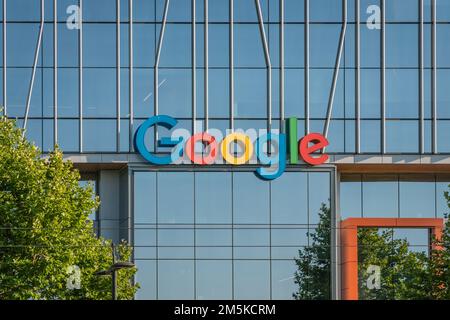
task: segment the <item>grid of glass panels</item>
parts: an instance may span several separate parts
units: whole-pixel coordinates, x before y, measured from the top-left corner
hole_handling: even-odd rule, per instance
[[[448,191],[450,183],[450,176],[425,174],[415,175],[389,175],[367,174],[362,175],[356,174],[354,175],[342,175],[340,186],[340,215],[342,219],[354,217],[415,218],[441,218],[448,214],[449,210],[444,192]]]
[[[56,124],[57,141],[66,152],[130,152],[133,131],[148,117],[154,114],[154,71],[156,51],[163,18],[165,0],[44,0],[44,28],[31,99],[27,136],[46,151],[52,149]],[[381,8],[381,0],[347,0],[348,17],[342,58],[337,79],[329,133],[330,145],[328,153],[353,153],[357,151],[357,71],[360,70],[360,153],[390,153],[420,153],[421,134],[423,130],[423,152],[449,153],[450,117],[447,106],[450,102],[449,91],[445,89],[450,79],[450,4],[445,0],[423,0],[423,38],[421,32],[419,0],[399,0],[385,1],[385,8]],[[309,100],[310,131],[323,132],[341,32],[343,0],[309,0],[309,22],[305,21],[305,0],[260,0],[272,68],[272,112],[274,128],[278,127],[280,118],[294,116],[299,117],[299,135],[306,131],[305,100]],[[234,0],[234,11],[230,12],[230,0],[208,0],[208,95],[209,126],[223,130],[229,128],[232,108],[236,127],[266,128],[267,123],[267,78],[265,58],[254,0]],[[197,120],[205,120],[204,94],[205,42],[204,0],[195,0],[195,43],[193,39],[193,0],[171,0],[169,8],[159,67],[159,113],[174,116],[180,120],[180,127],[191,129],[194,109]],[[1,77],[8,116],[17,117],[22,125],[29,91],[35,51],[39,33],[41,0],[2,0],[4,6],[0,6],[0,17],[7,19],[0,26],[2,32],[5,26],[6,39],[1,32],[0,69],[3,74],[3,56],[6,60],[5,77]],[[280,58],[280,34],[284,35],[284,59]],[[280,77],[284,75],[284,99],[280,99]],[[55,109],[54,92],[57,84],[57,122],[54,118]],[[284,4],[284,24],[280,23],[280,3]],[[82,5],[82,29],[76,18]],[[309,71],[309,90],[305,91],[306,71]],[[309,46],[305,45],[305,32],[309,29]],[[53,77],[55,57],[57,57],[57,77]],[[384,12],[385,24],[378,24]],[[233,28],[228,24],[232,15],[234,21]],[[235,82],[230,86],[231,69]],[[279,111],[284,100],[284,115]],[[304,62],[309,52],[309,66]],[[432,18],[435,3],[436,19]],[[231,51],[234,65],[230,66]],[[360,54],[359,65],[357,57],[358,47]],[[230,42],[231,29],[234,41]],[[230,103],[231,93],[235,99]]]
[[[287,172],[280,178],[272,182],[262,181],[251,172],[222,172],[216,171],[174,172],[134,172],[134,256],[138,269],[136,280],[141,286],[136,297],[140,299],[291,299],[298,288],[294,281],[296,266],[294,259],[299,250],[309,245],[308,231],[314,231],[319,221],[318,215],[322,202],[329,207],[331,172]]]

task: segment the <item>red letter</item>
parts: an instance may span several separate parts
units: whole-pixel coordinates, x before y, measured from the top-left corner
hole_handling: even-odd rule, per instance
[[[314,165],[319,165],[325,163],[329,158],[327,154],[323,154],[317,157],[310,156],[311,154],[318,150],[322,149],[329,145],[328,140],[322,135],[318,133],[311,133],[306,136],[300,140],[299,145],[299,152],[304,161],[309,164]],[[313,145],[309,146],[310,143],[313,143]]]
[[[208,165],[213,163],[216,157],[217,151],[217,144],[214,137],[206,133],[198,133],[189,138],[186,144],[186,153],[189,158],[193,163],[201,165]],[[209,145],[210,147],[210,151],[208,155],[195,155],[195,144],[200,141],[206,146]]]

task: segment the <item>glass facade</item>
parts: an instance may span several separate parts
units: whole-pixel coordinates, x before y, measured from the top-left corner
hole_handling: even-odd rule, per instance
[[[182,126],[192,130],[196,120],[236,128],[243,121],[256,127],[270,119],[276,129],[285,117],[299,117],[299,133],[322,132],[329,126],[330,153],[400,153],[421,154],[450,152],[446,137],[450,134],[447,84],[449,80],[450,50],[447,39],[450,33],[448,3],[437,0],[412,1],[320,0],[239,0],[208,1],[207,13],[204,0],[174,0],[169,2],[165,19],[165,0],[13,0],[3,0],[1,30],[1,60],[3,105],[8,116],[17,118],[22,126],[26,117],[27,136],[45,151],[52,150],[55,141],[68,153],[133,153],[132,137],[140,123],[155,113],[171,115],[181,120]],[[271,86],[267,85],[268,67],[271,71]],[[272,106],[270,113],[266,106],[270,97]],[[155,87],[158,91],[157,108],[155,104]],[[155,86],[155,70],[160,82]],[[258,16],[257,2],[262,10]]]
[[[134,197],[134,257],[139,269],[137,280],[142,286],[136,297],[142,299],[291,299],[298,288],[294,280],[296,265],[294,258],[298,258],[298,251],[309,245],[309,232],[315,229],[319,221],[318,215],[322,204],[330,207],[331,192],[330,188],[332,176],[328,171],[290,171],[274,182],[264,182],[257,178],[253,172],[239,171],[227,172],[211,171],[178,172],[168,171],[135,171],[133,175]],[[331,279],[322,279],[327,282],[331,285]]]
[[[347,218],[442,218],[449,211],[444,196],[450,182],[450,92],[450,0],[4,0],[0,0],[0,101],[2,113],[17,120],[17,125],[26,128],[26,136],[46,153],[58,145],[83,173],[82,186],[90,181],[101,200],[99,211],[92,215],[97,233],[118,242],[124,238],[132,244],[138,272],[135,280],[141,284],[136,299],[292,299],[299,288],[296,258],[309,247],[327,254],[314,266],[325,265],[327,275],[321,281],[328,290],[322,298],[340,298],[339,223]],[[178,120],[178,127],[194,133],[215,128],[223,135],[228,130],[269,129],[285,131],[285,119],[298,118],[298,139],[311,132],[323,133],[330,143],[325,152],[331,156],[327,164],[318,168],[288,163],[286,172],[276,180],[266,181],[256,178],[253,167],[171,165],[158,168],[149,164],[134,150],[133,139],[140,125],[153,115],[170,115]],[[390,240],[407,239],[411,251],[427,253],[430,246],[429,230],[416,228],[387,228]],[[157,136],[167,136],[170,131],[160,125],[144,137],[150,153],[167,153],[168,149],[154,144]],[[330,223],[324,227],[329,235],[329,245],[318,245],[314,234],[324,221],[322,203],[329,212]],[[390,166],[409,164],[401,174]],[[377,166],[365,172],[364,163]]]
[[[342,219],[353,217],[381,217],[404,218],[443,218],[449,211],[444,194],[450,184],[450,176],[446,175],[420,174],[405,174],[401,175],[391,174],[387,175],[373,174],[366,174],[362,175],[342,175],[340,186],[340,214]]]

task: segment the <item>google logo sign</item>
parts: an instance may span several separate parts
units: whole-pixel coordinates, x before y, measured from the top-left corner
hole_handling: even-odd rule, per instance
[[[322,135],[318,133],[310,133],[297,141],[297,118],[291,118],[287,119],[287,133],[263,132],[253,142],[250,136],[237,130],[229,133],[220,141],[208,131],[199,133],[187,137],[179,136],[163,137],[157,140],[158,146],[172,148],[170,155],[156,155],[150,152],[145,143],[145,137],[149,129],[156,126],[160,126],[170,130],[174,128],[178,122],[175,118],[165,115],[158,115],[147,119],[138,129],[134,138],[135,147],[142,157],[152,164],[159,165],[165,165],[176,164],[183,158],[194,164],[202,166],[223,163],[235,166],[256,163],[262,165],[255,171],[259,177],[266,180],[272,180],[281,176],[286,168],[288,154],[290,164],[297,164],[300,157],[304,162],[315,166],[325,163],[329,158],[323,149],[329,145],[328,140]],[[237,143],[243,151],[238,153],[234,152]]]

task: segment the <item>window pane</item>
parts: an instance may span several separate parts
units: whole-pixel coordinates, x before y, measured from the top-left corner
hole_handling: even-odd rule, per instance
[[[194,182],[192,173],[180,172],[160,172],[158,175],[158,222],[170,224],[177,223],[194,223],[194,211],[193,198],[194,200],[193,190]]]
[[[167,114],[173,117],[191,117],[192,111],[191,100],[192,90],[191,75],[191,70],[175,69],[163,69],[159,71],[159,108],[160,114]]]
[[[371,153],[380,152],[380,140],[381,134],[380,121],[372,120],[361,120],[361,152]]]
[[[186,22],[191,21],[191,0],[171,0],[168,15],[168,22]],[[157,20],[162,22],[162,18],[164,9],[164,1],[156,1],[157,13]]]
[[[196,266],[196,299],[203,300],[227,300],[232,299],[232,261],[216,261],[197,261]]]
[[[58,68],[58,115],[61,117],[79,117],[79,70],[74,68]]]
[[[446,121],[442,120],[443,121],[438,121],[438,131],[437,138],[438,152],[441,152],[446,153],[450,152],[450,139],[447,138],[450,136],[450,121]]]
[[[271,229],[271,246],[308,246],[308,237],[307,233],[308,229],[307,230],[306,226],[303,228],[293,229],[289,228],[279,229]]]
[[[29,85],[32,74],[32,68],[7,68],[7,79],[8,83],[7,87],[8,109],[8,116],[13,117],[24,117],[29,89]],[[41,73],[41,69],[36,69],[35,81],[33,89],[33,93],[31,100],[29,114],[30,117],[42,117],[42,94],[41,81],[42,77]]]
[[[58,119],[58,142],[59,146],[63,151],[68,152],[79,152],[79,120]]]
[[[298,284],[296,284],[294,280],[295,273],[297,270],[297,266],[293,260],[289,260],[287,261],[272,261],[272,269],[271,267],[272,275],[272,299],[277,300],[277,299],[284,300],[292,300],[294,292],[298,291]]]
[[[362,217],[362,206],[361,201],[362,193],[361,186],[362,188],[361,177],[359,176],[351,176],[347,177],[343,176],[341,179],[340,188],[340,213],[341,219],[345,219],[351,217]]]
[[[179,260],[160,260],[158,263],[158,298],[164,300],[184,299],[189,300],[194,299],[194,261],[185,260],[187,261]]]
[[[111,68],[106,69],[94,68],[84,69],[83,80],[83,95],[84,102],[83,115],[86,117],[115,117],[117,112],[116,107],[116,70]]]
[[[116,21],[116,0],[92,0],[90,1],[83,1],[83,20],[86,21]]]
[[[392,0],[386,2],[386,17],[387,21],[406,22],[414,22],[418,21],[419,17],[419,5],[418,0]]]
[[[321,172],[313,173],[308,173],[309,193],[309,224],[318,224],[320,221],[319,214],[323,204],[329,211],[330,207],[330,174],[327,172]]]
[[[393,239],[395,240],[399,239],[407,241],[409,245],[408,248],[410,251],[417,252],[423,252],[428,253],[428,247],[430,243],[429,238],[429,229],[421,228],[414,229],[404,228],[395,228],[393,234]]]
[[[310,72],[310,116],[314,118],[324,118],[326,117],[329,98],[329,94],[331,89],[333,78],[334,69],[312,69]],[[343,72],[340,72],[336,88],[333,110],[333,116],[336,117],[344,116],[344,110],[343,106],[344,102],[344,79]]]
[[[304,0],[285,0],[285,21],[288,22],[303,22],[304,20]]]
[[[163,44],[161,50],[161,54],[160,67],[191,67],[191,26],[187,24],[168,24],[165,31]],[[156,27],[158,36],[160,32],[160,27]]]
[[[29,23],[25,24],[21,23],[8,23],[7,30],[7,67],[32,67],[34,62],[36,44],[39,34],[39,24],[35,23]],[[40,54],[38,63],[40,67],[42,61],[42,54]]]
[[[156,223],[156,173],[152,172],[134,172],[134,224],[151,224]]]
[[[153,0],[133,0],[133,15],[134,21],[139,22],[151,22],[155,20],[155,1]]]
[[[304,67],[304,29],[303,25],[291,24],[287,24],[285,27],[285,67]]]
[[[79,62],[79,33],[77,29],[71,29],[67,28],[66,24],[58,24],[58,66],[63,67],[77,67]]]
[[[387,152],[391,152],[418,153],[419,127],[418,121],[412,121],[401,120],[397,121],[386,121],[386,148]]]
[[[211,24],[209,27],[209,49],[208,47],[209,55],[209,63],[211,67],[227,67],[229,64],[229,25],[223,24],[216,24],[218,25]]]
[[[445,197],[445,192],[446,192],[450,191],[450,178],[439,178],[438,176],[438,181],[436,184],[436,203],[437,217],[439,218],[443,218],[444,216],[449,214],[450,210],[447,201]]]
[[[83,26],[83,65],[89,67],[114,67],[116,64],[116,24],[87,24]]]
[[[133,34],[134,56],[134,64],[136,68],[143,67],[154,67],[155,61],[155,28],[153,24],[135,24],[133,27]],[[164,42],[163,46],[166,44]]]
[[[386,114],[388,118],[418,118],[419,101],[418,94],[418,90],[419,84],[418,80],[419,72],[416,70],[395,69],[386,71]]]
[[[236,260],[234,263],[234,298],[237,300],[247,300],[270,299],[270,261],[244,261]]]
[[[400,182],[400,217],[435,218],[435,186],[434,177],[430,177],[429,179],[423,179],[428,181],[410,181],[413,179],[406,177],[401,177]]]
[[[41,8],[40,1],[32,0],[4,0],[7,1],[7,21],[40,21],[40,16]]]
[[[299,172],[285,172],[282,176],[271,183],[271,204],[272,212],[271,214],[272,224],[308,224],[307,209],[307,173]]]
[[[92,120],[84,119],[83,122],[83,150],[86,152],[116,152],[116,120]]]
[[[436,7],[437,19],[439,21],[444,21],[449,22],[450,20],[450,3],[446,0],[436,0],[436,4],[437,8]]]
[[[195,189],[196,207],[196,223],[201,223],[209,224],[213,223],[222,224],[230,224],[232,220],[231,195],[231,173],[206,172],[204,173],[196,173],[196,185]]]
[[[446,84],[450,83],[450,70],[446,69],[438,69],[437,72],[437,114],[438,118],[450,118],[450,108],[447,107],[450,105],[450,90],[446,90]]]
[[[194,246],[194,229],[161,229],[161,227],[158,231],[158,246],[168,246],[173,247],[180,246],[178,247],[189,246]]]
[[[134,229],[134,255],[136,259],[156,259],[156,229],[149,228],[143,229],[139,228]]]
[[[381,102],[381,93],[380,74],[380,70],[366,69],[361,69],[361,118],[380,118]]]
[[[311,59],[310,63],[312,68],[317,67],[327,67],[334,68],[337,54],[338,52],[338,47],[341,29],[341,25],[332,25],[334,24],[326,25],[323,24],[319,25],[312,24],[310,27],[310,41]],[[316,1],[311,1],[311,4],[318,2]],[[319,9],[319,12],[323,12],[323,9]],[[335,2],[334,0],[331,1]],[[311,10],[312,13],[312,7]]]
[[[136,299],[141,300],[152,300],[156,299],[156,293],[157,283],[156,274],[157,276],[156,267],[156,261],[135,260],[136,267],[140,271],[136,272],[135,281],[140,284],[140,288],[136,294]]]
[[[153,69],[138,69],[138,68],[134,70],[134,116],[139,117],[146,118],[151,116],[154,112],[154,98],[153,94],[154,88],[154,78]]]
[[[381,65],[380,55],[381,49],[380,44],[381,38],[381,34],[379,29],[370,29],[363,23],[360,27],[360,34],[361,38],[360,42],[361,58],[361,67],[380,67]]]
[[[398,182],[396,177],[381,177],[377,179],[369,178],[371,179],[366,178],[363,182],[363,217],[398,217]]]
[[[263,118],[267,116],[267,94],[266,90],[267,86],[266,77],[266,70],[262,69],[239,69],[235,71],[235,116],[240,117],[259,117]]]
[[[419,45],[418,29],[417,25],[395,24],[388,24],[386,30],[386,59],[387,67],[418,67],[418,51]]]
[[[263,46],[259,30],[259,26],[256,24],[239,24],[234,26],[235,32],[235,44],[234,48],[235,60],[235,67],[266,67],[264,56]]]
[[[233,201],[234,223],[237,224],[243,224],[247,223],[254,224],[269,224],[269,183],[260,180],[252,173],[243,172],[241,173],[234,173],[233,188]]]
[[[209,20],[212,22],[228,22],[229,20],[229,0],[209,0]]]
[[[229,97],[229,70],[225,69],[209,69],[209,113],[210,117],[222,117],[227,118],[229,115],[229,104],[230,106]]]
[[[311,17],[310,18],[312,22],[342,22],[342,1],[330,0],[315,0],[310,2],[310,13]]]

